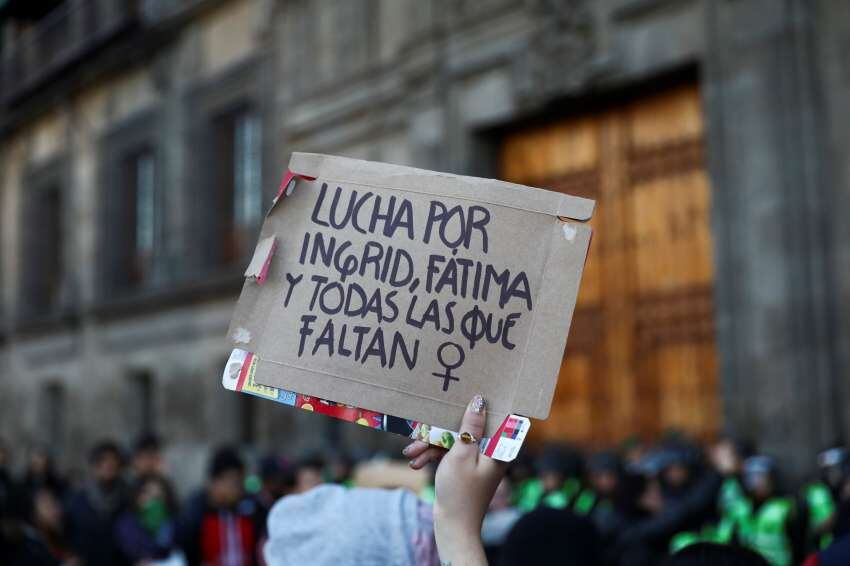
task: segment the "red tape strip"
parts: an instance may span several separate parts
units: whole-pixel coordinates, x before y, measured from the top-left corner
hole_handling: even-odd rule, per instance
[[[252,362],[253,362],[254,354],[250,352],[246,357],[241,368],[236,387],[236,391],[242,391],[248,373]]]
[[[310,181],[316,180],[316,177],[296,173],[288,169],[280,185],[277,193],[275,198],[275,202],[285,195],[286,190],[290,183],[294,179],[300,179]]]
[[[491,457],[495,451],[496,447],[499,442],[506,427],[512,415],[508,415],[503,421],[496,433],[492,436],[484,453],[485,456]]]

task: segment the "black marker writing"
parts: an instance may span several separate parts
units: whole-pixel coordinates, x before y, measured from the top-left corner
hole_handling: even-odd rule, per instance
[[[288,284],[289,284],[288,288],[286,292],[284,303],[284,307],[288,307],[291,296],[293,291],[295,287],[303,278],[303,274],[299,274],[298,276],[294,276],[290,273],[286,273],[285,277]]]

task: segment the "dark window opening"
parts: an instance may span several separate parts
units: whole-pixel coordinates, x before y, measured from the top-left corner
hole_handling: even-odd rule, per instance
[[[113,253],[111,260],[112,282],[115,291],[132,290],[148,284],[153,280],[161,237],[162,217],[161,192],[159,188],[156,158],[150,147],[126,153],[120,160],[117,182],[110,190],[112,204],[109,216],[111,227],[107,245],[112,247]]]
[[[47,443],[57,452],[61,451],[64,434],[65,424],[65,391],[64,387],[61,383],[51,382],[43,385],[43,409],[44,413],[41,420],[43,424],[43,440]]]
[[[140,435],[155,432],[154,411],[154,378],[148,371],[140,371],[131,375],[130,379],[131,383],[130,392],[132,396],[131,401],[132,412],[131,415],[131,424],[133,429]]]
[[[60,306],[64,268],[62,249],[62,197],[59,185],[51,184],[31,191],[28,197],[27,209],[23,219],[23,239],[24,247],[22,257],[23,268],[22,295],[22,305],[25,317],[37,317],[53,314]]]
[[[220,250],[218,259],[221,265],[231,265],[244,259],[253,248],[263,216],[261,140],[261,126],[257,113],[247,107],[215,118],[213,122],[214,154],[216,173],[214,180],[216,192],[216,209],[214,221]]]

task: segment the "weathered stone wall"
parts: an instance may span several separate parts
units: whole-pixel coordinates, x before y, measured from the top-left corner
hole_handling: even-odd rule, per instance
[[[846,8],[839,2],[652,0],[558,1],[347,0],[239,0],[201,11],[178,35],[122,71],[56,103],[55,108],[0,142],[0,270],[7,342],[0,347],[0,431],[24,444],[38,438],[40,384],[56,379],[67,385],[67,427],[60,443],[69,457],[105,431],[125,439],[133,432],[127,376],[142,368],[155,373],[158,429],[170,438],[169,453],[185,485],[199,477],[205,448],[214,442],[238,439],[240,402],[218,386],[219,371],[228,349],[223,338],[234,295],[111,318],[95,317],[89,309],[98,303],[97,257],[100,144],[103,136],[148,111],[155,115],[168,197],[167,254],[177,274],[191,255],[192,200],[204,191],[192,183],[194,102],[225,97],[243,68],[250,68],[263,118],[265,183],[271,187],[293,150],[325,152],[466,173],[494,175],[495,130],[534,117],[582,111],[598,96],[607,96],[685,68],[697,69],[704,95],[714,204],[713,219],[717,268],[717,323],[726,428],[760,441],[765,449],[782,455],[793,477],[811,468],[814,451],[850,426],[840,414],[841,403],[850,400],[847,372],[850,367],[850,229],[841,216],[848,208],[848,93]],[[18,213],[27,170],[62,154],[69,164],[70,228],[65,243],[72,281],[82,306],[80,323],[33,336],[15,333],[12,322],[20,261]],[[323,434],[339,434],[348,445],[399,446],[397,442],[350,425],[339,426],[256,402],[257,445],[296,453],[318,447]]]

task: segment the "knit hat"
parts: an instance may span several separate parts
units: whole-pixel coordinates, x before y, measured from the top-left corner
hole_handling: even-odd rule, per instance
[[[421,501],[410,491],[360,488],[346,488],[336,485],[321,485],[303,494],[287,496],[279,500],[271,510],[268,520],[268,540],[263,551],[268,566],[300,565],[304,564],[341,566],[377,564],[391,566],[437,566],[438,560],[433,531],[433,517],[431,507]]]

